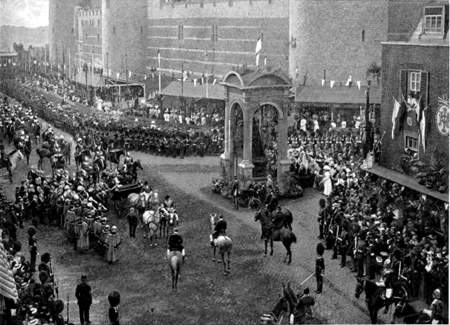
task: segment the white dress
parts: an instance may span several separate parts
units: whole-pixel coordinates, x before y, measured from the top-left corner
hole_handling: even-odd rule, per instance
[[[324,180],[323,182],[324,186],[324,190],[323,194],[327,196],[328,196],[331,194],[332,190],[332,183],[330,174],[327,170],[324,174]]]

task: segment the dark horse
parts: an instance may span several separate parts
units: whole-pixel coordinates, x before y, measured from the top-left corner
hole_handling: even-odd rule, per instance
[[[377,323],[377,318],[378,310],[385,306],[385,302],[382,297],[384,289],[383,287],[379,287],[375,282],[365,278],[357,278],[357,285],[355,291],[355,297],[358,299],[363,291],[365,292],[365,298],[369,313],[372,325]]]
[[[265,245],[265,249],[264,254],[267,255],[267,248],[269,241],[271,249],[270,255],[273,255],[273,241],[281,241],[286,249],[286,255],[283,262],[284,263],[290,264],[292,259],[292,254],[291,247],[292,243],[296,243],[297,239],[295,235],[290,228],[283,223],[281,227],[276,227],[272,219],[272,215],[268,211],[266,208],[261,208],[255,215],[255,221],[259,221],[261,225],[262,230],[262,234],[261,239],[264,239]]]

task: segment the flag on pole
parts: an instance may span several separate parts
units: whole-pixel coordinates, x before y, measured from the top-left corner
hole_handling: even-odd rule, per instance
[[[267,57],[264,57],[264,66],[268,65],[267,64]]]
[[[213,81],[213,85],[215,85],[217,81],[217,79],[214,79]]]
[[[258,39],[257,39],[255,51],[256,59],[256,66],[259,66],[259,59],[262,48],[262,35],[261,33]]]
[[[157,51],[158,68],[162,67],[161,66],[161,56],[159,48]]]
[[[117,72],[116,75],[116,79],[119,79],[120,75],[120,72]]]
[[[419,123],[420,137],[422,144],[422,145],[424,152],[426,148],[425,144],[426,138],[425,134],[426,130],[426,113],[427,107],[424,107],[424,108],[420,110],[420,119]]]
[[[392,116],[392,129],[391,136],[393,140],[395,136],[395,125],[396,121],[399,111],[400,107],[400,103],[394,98],[394,104]]]
[[[128,73],[128,77],[131,78],[132,77],[132,73],[129,69]]]
[[[357,81],[357,86],[360,91],[361,88],[361,81]]]
[[[325,84],[325,79],[322,79],[322,88]]]
[[[197,79],[195,79],[197,78],[193,79],[194,86],[197,86]]]
[[[330,80],[330,88],[333,88],[335,83],[335,80]]]
[[[350,74],[347,80],[346,85],[347,87],[351,86],[352,82],[352,77]]]

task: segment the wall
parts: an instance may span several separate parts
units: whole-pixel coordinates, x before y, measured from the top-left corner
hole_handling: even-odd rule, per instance
[[[436,114],[438,107],[438,97],[448,96],[449,74],[449,65],[448,61],[449,53],[449,46],[437,46],[403,45],[388,44],[383,46],[383,55],[382,82],[383,86],[381,116],[381,132],[386,132],[383,142],[381,164],[392,169],[401,170],[400,165],[401,154],[404,152],[404,132],[398,135],[392,140],[391,136],[392,120],[391,122],[394,99],[400,100],[400,69],[417,69],[429,72],[429,88],[428,92],[429,102],[429,106],[426,115],[427,120],[426,133],[426,149],[424,153],[422,146],[419,145],[420,150],[419,155],[420,159],[429,162],[433,157],[433,153],[435,149],[439,150],[446,153],[448,162],[448,155],[449,141],[448,136],[444,136],[439,133],[436,123]]]
[[[145,73],[145,57],[147,22],[147,0],[134,0],[130,1],[118,0],[102,0],[102,37],[103,35],[102,44],[103,57],[105,76],[111,69],[111,76],[115,78],[117,73],[120,73],[120,79],[127,79],[126,69],[132,72],[131,80],[142,80]]]
[[[365,81],[367,68],[374,62],[381,65],[381,41],[385,41],[387,36],[387,0],[296,0],[290,1],[289,12],[290,16],[289,29],[289,40],[295,40],[295,48],[292,42],[289,51],[289,74],[299,82],[303,84],[305,76],[307,85],[319,85],[326,69],[326,79],[345,82],[350,74],[354,82],[358,80]],[[362,31],[366,40],[362,41]]]
[[[260,59],[262,65],[267,56],[267,64],[279,67],[286,71],[288,67],[288,0],[211,1],[183,1],[171,3],[164,3],[159,0],[149,0],[148,15],[148,33],[147,64],[148,68],[158,67],[157,52],[160,48],[161,58],[161,70],[168,75],[174,74],[179,79],[182,66],[184,70],[192,72],[192,77],[199,78],[203,74],[211,74],[218,78],[222,77],[229,71],[240,65],[255,66],[255,52],[256,42],[261,33],[263,34],[263,48]],[[179,25],[181,25],[183,37],[179,39]]]

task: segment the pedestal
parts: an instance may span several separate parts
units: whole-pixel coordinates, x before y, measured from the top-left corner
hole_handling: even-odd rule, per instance
[[[288,185],[289,187],[288,177],[291,163],[290,160],[282,160],[278,162],[277,178],[277,182],[280,193],[281,196],[285,195],[288,191],[289,190]]]
[[[238,168],[239,178],[241,189],[247,189],[252,182],[253,180],[253,172],[254,164],[247,160],[243,160],[239,163]]]
[[[233,176],[232,173],[231,161],[224,152],[220,157],[220,170],[222,179],[228,182],[230,182],[231,181]]]

